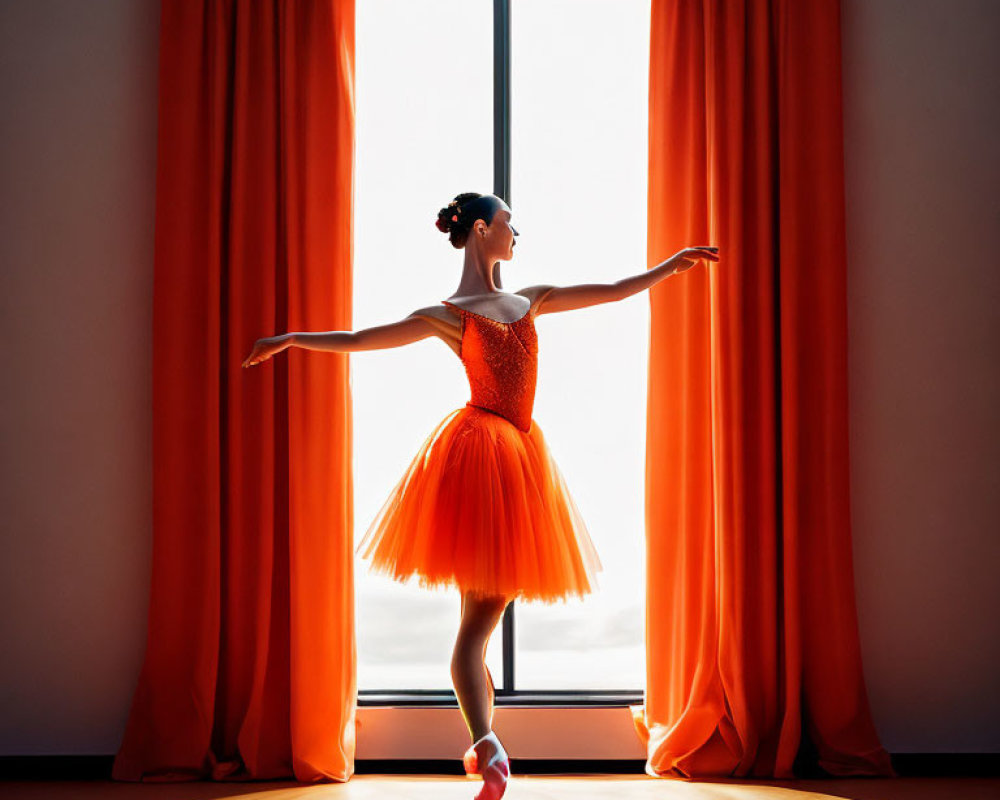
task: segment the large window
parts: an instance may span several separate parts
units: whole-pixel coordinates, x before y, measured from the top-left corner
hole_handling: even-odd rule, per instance
[[[357,148],[354,328],[392,321],[455,292],[463,257],[433,225],[437,210],[461,191],[496,192],[500,176],[509,181],[514,223],[520,234],[515,257],[501,266],[502,286],[509,291],[537,283],[610,282],[645,267],[649,0],[514,0],[510,4],[510,173],[494,175],[494,132],[504,121],[494,115],[494,1],[451,3],[368,0],[357,8]],[[504,639],[500,625],[489,643],[486,660],[499,689],[513,677],[513,693],[641,691],[644,685],[644,562],[643,493],[648,301],[644,292],[620,302],[538,318],[540,356],[534,414],[582,512],[604,564],[599,591],[587,599],[555,604],[515,603],[506,656],[514,671],[504,679]],[[469,398],[463,366],[448,347],[433,337],[406,347],[353,354],[356,542],[432,427]],[[361,559],[357,561],[358,685],[362,703],[372,693],[452,695],[449,662],[460,614],[457,590],[428,591],[369,574]]]

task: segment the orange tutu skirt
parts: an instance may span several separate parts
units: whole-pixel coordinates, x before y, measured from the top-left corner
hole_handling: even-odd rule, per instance
[[[453,586],[471,593],[550,603],[588,595],[597,589],[596,573],[604,569],[585,525],[537,424],[533,420],[527,433],[499,414],[468,404],[445,417],[428,436],[355,549],[370,562],[370,571],[406,583],[415,578],[423,589]]]

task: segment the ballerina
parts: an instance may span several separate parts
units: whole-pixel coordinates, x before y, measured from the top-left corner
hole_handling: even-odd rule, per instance
[[[602,563],[538,424],[532,418],[538,347],[534,321],[539,314],[560,312],[623,299],[698,264],[699,260],[718,261],[718,247],[688,247],[653,268],[612,282],[557,286],[542,283],[509,293],[498,288],[494,275],[499,261],[512,259],[517,235],[508,204],[493,194],[462,193],[438,212],[436,224],[455,248],[465,250],[463,272],[456,292],[449,299],[416,310],[400,321],[355,331],[295,332],[258,339],[242,366],[257,365],[292,346],[313,350],[351,352],[397,347],[436,335],[463,361],[472,394],[466,405],[448,414],[428,435],[355,549],[371,561],[370,569],[405,583],[416,575],[421,587],[457,586],[461,597],[461,620],[450,664],[456,696],[473,743],[462,756],[466,774],[484,779],[476,800],[495,800],[503,795],[509,775],[509,757],[492,728],[495,689],[484,657],[488,640],[512,599],[550,603],[593,593]]]

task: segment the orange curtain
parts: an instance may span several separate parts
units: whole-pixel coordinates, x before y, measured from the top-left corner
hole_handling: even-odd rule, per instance
[[[354,0],[319,0],[307,3],[204,2],[163,2],[161,9],[154,302],[154,469],[152,581],[146,653],[112,777],[121,780],[256,779],[347,780],[353,775],[356,733],[356,659],[354,621],[350,406],[347,355],[291,350],[264,365],[245,370],[240,366],[256,338],[292,330],[350,329],[354,128]]]
[[[863,679],[854,597],[848,488],[844,199],[841,107],[839,3],[831,0],[652,0],[650,54],[649,251],[652,264],[686,246],[719,245],[720,264],[690,270],[652,289],[647,456],[647,683],[644,705],[631,707],[636,730],[646,746],[649,775],[791,777],[806,770],[835,775],[893,775],[890,760],[874,729]]]

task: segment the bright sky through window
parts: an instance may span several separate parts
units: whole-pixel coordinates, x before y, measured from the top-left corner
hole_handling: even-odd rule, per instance
[[[504,290],[512,291],[537,283],[609,282],[645,269],[649,0],[512,0],[512,210],[519,237],[513,260],[500,267]],[[357,128],[354,329],[393,321],[450,295],[458,285],[463,257],[434,226],[435,213],[461,191],[493,191],[492,1],[478,0],[457,4],[368,0],[357,8]],[[620,302],[538,317],[539,371],[534,413],[589,528],[604,565],[599,592],[585,600],[553,605],[517,604],[517,689],[642,689],[644,685],[644,560],[643,493],[648,297],[643,293]],[[423,440],[445,415],[464,404],[470,394],[461,362],[444,343],[434,337],[400,348],[351,355],[351,385],[354,402],[355,542],[359,540]],[[370,574],[360,557],[356,562],[359,690],[451,689],[449,661],[460,617],[457,590],[429,591]],[[498,686],[502,681],[500,626],[487,649],[487,662]]]

